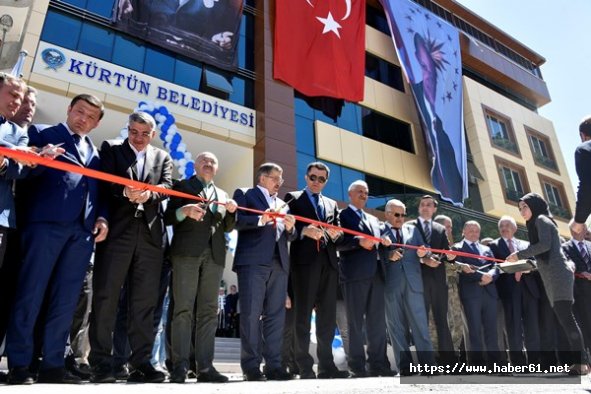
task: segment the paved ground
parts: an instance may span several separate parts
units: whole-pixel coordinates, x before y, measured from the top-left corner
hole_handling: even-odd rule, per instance
[[[501,393],[569,393],[573,392],[586,393],[591,392],[591,377],[583,377],[579,384],[550,384],[560,379],[561,375],[550,375],[537,378],[534,384],[521,384],[529,381],[530,377],[524,375],[505,378],[489,376],[454,376],[430,378],[422,378],[427,384],[407,383],[409,378],[403,378],[402,383],[400,377],[388,378],[346,379],[336,380],[295,380],[284,382],[244,382],[236,364],[217,364],[217,369],[229,375],[231,382],[224,384],[203,384],[190,380],[183,384],[131,384],[123,383],[98,385],[89,383],[81,385],[57,385],[37,384],[29,386],[0,386],[0,394],[16,393],[71,394],[92,394],[97,393],[120,394],[150,393],[199,394],[280,393],[306,394],[311,393],[364,393],[392,393],[425,392],[474,393],[490,392]],[[444,379],[449,379],[456,384],[443,384]],[[0,370],[4,370],[5,365],[1,365]],[[502,385],[500,381],[509,383]]]

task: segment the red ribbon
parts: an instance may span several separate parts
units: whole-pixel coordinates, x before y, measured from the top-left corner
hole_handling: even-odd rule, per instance
[[[146,190],[171,196],[203,202],[214,203],[220,205],[227,205],[218,201],[209,201],[205,198],[158,186],[145,183],[76,165],[65,162],[44,157],[25,151],[0,147],[0,156],[6,156],[18,161],[33,163],[62,171],[75,173],[92,178],[131,187],[140,190]],[[383,239],[360,232],[296,215],[291,215],[298,221],[326,228],[331,228],[352,235],[364,238],[380,243]],[[438,254],[450,254],[458,256],[481,259],[499,263],[505,262],[503,260],[464,252],[431,248],[404,244],[392,243],[394,247],[401,247],[409,249],[423,249]],[[279,212],[266,212],[250,208],[238,206],[238,210],[264,215],[274,216],[274,220],[279,217],[284,217],[287,215]]]

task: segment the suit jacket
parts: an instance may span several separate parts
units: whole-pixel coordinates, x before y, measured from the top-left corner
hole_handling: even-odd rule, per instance
[[[100,181],[74,173],[39,166],[29,172],[30,176],[36,178],[27,183],[27,193],[21,196],[24,200],[25,222],[73,222],[82,216],[84,226],[88,231],[92,231],[97,217],[101,216],[107,218],[106,206],[101,196],[101,188]],[[33,126],[29,128],[29,142],[31,146],[43,147],[50,143],[54,145],[62,143],[67,155],[81,165],[94,170],[102,170],[98,151],[88,136],[85,138],[90,146],[90,152],[85,163],[83,163],[73,138],[63,124],[58,125],[40,130]],[[72,163],[61,155],[56,160]]]
[[[395,262],[389,260],[389,252],[398,248],[398,246],[393,246],[380,248],[380,260],[386,266],[387,280],[387,286],[402,286],[402,279],[405,278],[413,292],[421,293],[424,291],[423,282],[421,271],[421,265],[416,249],[409,248],[405,249],[401,260]],[[401,228],[402,243],[406,245],[420,246],[425,244],[424,239],[418,229],[414,222],[406,222]],[[388,236],[396,244],[396,239],[394,231],[390,232],[386,224],[382,224],[381,231],[383,236]],[[424,302],[422,298],[420,301]]]
[[[23,178],[28,173],[28,169],[22,165],[11,159],[5,158],[5,166],[0,171],[0,226],[10,228],[16,227],[16,214],[14,197],[13,192],[13,186],[14,180]],[[19,146],[27,147],[29,139],[26,131],[11,121],[6,121],[0,125],[0,141],[6,142],[6,147]]]
[[[456,163],[456,151],[443,127],[441,119],[436,115],[434,126],[433,121],[423,99],[424,95],[423,82],[412,85],[412,89],[415,95],[415,102],[422,117],[425,134],[429,135],[428,142],[434,151],[437,147],[439,152],[433,152],[436,158],[433,165],[432,176],[433,183],[436,189],[442,192],[443,195],[450,198],[455,202],[462,201],[464,186],[464,182]],[[438,144],[434,147],[434,138]]]
[[[345,233],[342,242],[337,247],[340,253],[340,265],[339,263],[341,281],[344,283],[372,279],[378,271],[382,277],[385,277],[383,266],[378,260],[378,247],[376,246],[371,250],[367,250],[360,246],[358,237]],[[341,227],[353,230],[380,238],[380,223],[376,217],[365,212],[367,222],[362,221],[358,214],[350,207],[348,207],[340,212],[339,217]]]
[[[309,224],[299,221],[296,224],[296,229],[300,236],[291,243],[290,252],[290,259],[292,266],[297,265],[309,265],[314,263],[318,254],[318,243],[310,238],[302,236],[302,229]],[[294,191],[286,194],[284,200],[289,202],[290,213],[312,219],[320,221],[313,203],[305,191]],[[339,212],[336,201],[322,195],[322,200],[325,214],[324,223],[340,226],[339,220],[338,216]],[[334,241],[329,237],[325,237],[325,246],[331,265],[338,270],[338,265],[336,244],[342,241],[343,235]]]
[[[492,264],[485,268],[481,269],[483,272],[494,271],[492,282],[485,286],[480,286],[479,282],[484,274],[477,272],[467,274],[461,271],[460,272],[460,278],[459,282],[460,294],[462,298],[480,297],[483,290],[487,292],[496,299],[498,299],[498,294],[494,282],[498,277],[498,271],[491,262],[486,260],[460,256],[456,256],[456,260],[467,264],[471,264],[477,267],[481,267],[488,264]],[[463,240],[452,247],[453,250],[474,254],[474,251],[469,247],[468,243]],[[494,257],[489,247],[479,244],[480,251],[482,256]]]
[[[424,230],[419,219],[418,218],[408,223],[415,226],[422,240],[422,245],[425,245],[435,249],[449,250],[449,241],[447,237],[445,227],[442,225],[432,220],[430,221],[431,227],[431,237],[430,242],[427,242]],[[446,258],[444,254],[443,256],[440,256],[442,262],[443,263],[434,268],[428,266],[424,264],[421,264],[421,271],[424,278],[430,278],[434,279],[436,283],[446,284],[446,271],[445,264]]]
[[[585,223],[585,222],[591,213],[591,171],[588,170],[591,168],[591,141],[586,141],[578,146],[575,152],[575,164],[577,173],[579,180],[575,213],[575,221],[579,223]]]
[[[567,258],[571,260],[575,263],[575,273],[587,272],[591,272],[587,267],[587,266],[581,255],[578,245],[579,242],[573,239],[563,243],[562,248]],[[591,252],[591,242],[585,240],[584,242],[586,246],[590,254]]]
[[[500,273],[496,283],[498,292],[501,297],[508,297],[516,287],[522,283],[522,286],[529,291],[534,298],[539,298],[540,295],[539,284],[535,274],[525,274],[521,276],[521,282],[516,282],[514,274]],[[490,243],[489,246],[495,258],[504,260],[511,254],[507,244],[503,238],[499,237]],[[527,241],[515,239],[516,243],[516,250],[524,250],[529,244]]]
[[[277,232],[276,227],[269,223],[263,226],[258,226],[259,214],[240,210],[238,210],[235,228],[238,230],[238,239],[234,259],[233,268],[236,272],[237,267],[244,266],[271,266],[273,262],[276,247],[278,251],[282,267],[288,274],[289,270],[289,260],[287,242],[296,239],[298,231],[294,228],[290,234],[286,231],[282,231],[278,240],[276,238]],[[270,207],[263,193],[258,187],[247,189],[237,189],[234,193],[233,198],[239,206],[264,211]],[[284,202],[280,199],[276,198],[277,207],[283,206]],[[287,213],[287,207],[280,212]]]
[[[170,250],[170,255],[199,257],[207,247],[211,246],[213,257],[216,264],[225,266],[226,244],[225,233],[233,230],[236,219],[236,212],[229,214],[224,205],[215,205],[215,213],[212,213],[211,204],[201,222],[190,218],[179,221],[176,214],[177,209],[185,205],[197,202],[186,198],[173,197],[169,200],[165,215],[165,224],[174,226],[174,235]],[[203,184],[195,175],[188,179],[179,181],[174,184],[173,189],[185,193],[202,197]],[[215,199],[223,204],[230,199],[225,191],[215,185]]]
[[[136,168],[136,155],[130,146],[128,140],[106,140],[101,147],[101,154],[104,171],[111,174],[170,189],[172,185],[172,160],[168,154],[161,149],[148,145],[146,151],[143,179],[139,179]],[[112,183],[109,185],[108,202],[110,217],[110,228],[107,240],[116,239],[137,219],[133,218],[139,205],[131,202],[123,194],[124,186]],[[167,195],[152,192],[150,199],[143,204],[145,221],[150,230],[154,244],[160,246],[164,246],[164,229],[161,202]]]

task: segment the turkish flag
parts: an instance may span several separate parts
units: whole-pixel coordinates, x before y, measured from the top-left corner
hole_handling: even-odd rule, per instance
[[[365,51],[365,0],[276,0],[276,10],[274,52],[274,78],[281,80],[308,96],[324,96],[338,98],[354,102],[362,101],[364,89]]]

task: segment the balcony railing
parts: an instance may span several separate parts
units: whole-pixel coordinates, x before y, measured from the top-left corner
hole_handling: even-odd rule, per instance
[[[502,149],[515,153],[519,153],[518,148],[516,143],[506,138],[501,137],[497,136],[492,137],[492,139],[494,145]]]

